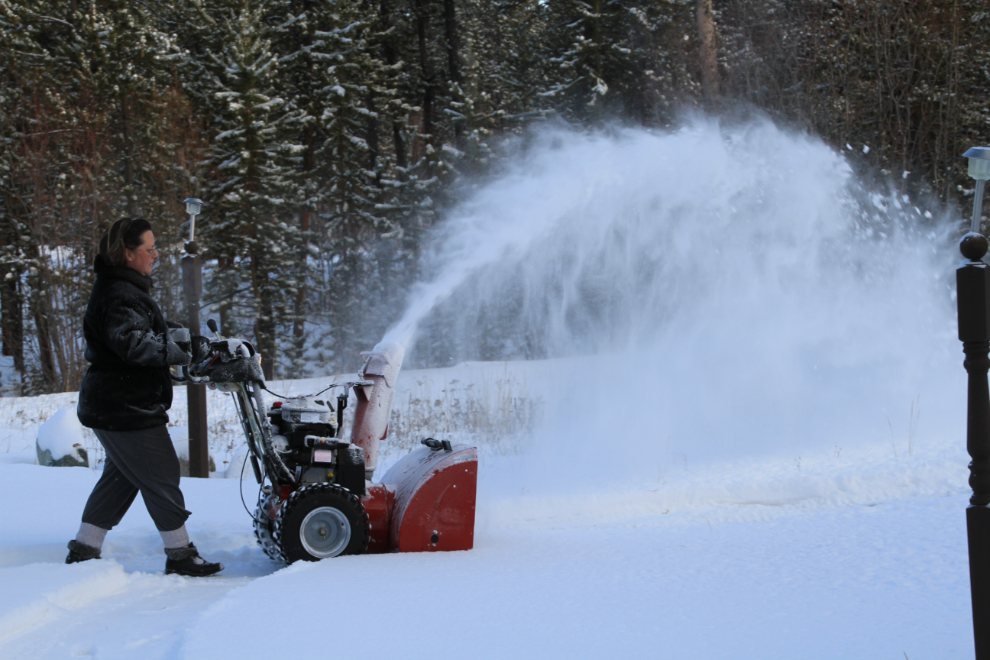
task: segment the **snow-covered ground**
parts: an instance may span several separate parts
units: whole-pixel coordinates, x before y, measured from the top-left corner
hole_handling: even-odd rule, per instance
[[[919,659],[973,657],[965,523],[969,458],[965,450],[965,384],[952,295],[961,223],[952,209],[931,208],[894,185],[881,191],[856,180],[844,158],[816,140],[758,121],[744,126],[697,122],[665,134],[617,129],[614,136],[546,132],[503,178],[485,185],[440,225],[428,281],[416,286],[393,338],[410,347],[422,322],[443,307],[463,354],[573,356],[567,359],[463,364],[447,369],[402,372],[380,471],[428,436],[477,444],[481,456],[475,548],[467,552],[346,557],[282,568],[257,548],[236,479],[184,479],[191,536],[206,556],[227,564],[220,576],[198,580],[164,575],[161,541],[140,501],[107,538],[103,560],[70,566],[62,563],[97,470],[37,467],[34,443],[41,423],[75,402],[75,394],[0,400],[0,477],[8,503],[0,509],[0,658],[134,658],[201,659],[254,657],[437,658]],[[240,474],[240,436],[230,401],[215,391],[209,397],[211,447],[220,476]],[[292,395],[318,392],[332,380],[269,382],[272,391]],[[171,414],[177,437],[188,424],[181,388]],[[77,439],[96,464],[101,454],[87,430]],[[78,443],[49,437],[46,443],[65,448]],[[254,491],[249,469],[245,495],[250,505]]]
[[[922,432],[910,439],[820,451],[799,457],[773,453],[719,462],[681,458],[659,465],[652,480],[619,483],[590,481],[567,457],[540,465],[541,453],[523,443],[512,451],[483,451],[475,548],[471,552],[348,557],[284,567],[269,561],[257,546],[234,479],[183,479],[192,537],[204,554],[227,565],[219,576],[200,580],[164,575],[160,538],[139,499],[107,540],[102,561],[64,566],[65,544],[75,532],[86,496],[99,475],[98,470],[33,466],[27,426],[13,434],[11,420],[36,417],[49,398],[8,400],[2,427],[9,441],[0,476],[11,501],[0,515],[0,658],[228,658],[305,652],[350,657],[455,658],[943,658],[973,655],[964,511],[967,503],[967,456],[960,440]],[[451,375],[482,382],[498,370],[519,389],[539,382],[540,365],[511,366],[474,364],[433,372],[406,372],[399,384],[398,408],[408,412],[414,388],[453,389]],[[278,384],[302,392],[307,382]],[[182,397],[177,397],[177,417],[184,415]]]

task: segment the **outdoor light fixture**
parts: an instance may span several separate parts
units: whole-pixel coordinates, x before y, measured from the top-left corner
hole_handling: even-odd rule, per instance
[[[202,208],[202,200],[195,198],[184,199],[186,211],[190,217],[189,240],[184,245],[186,253],[181,260],[182,283],[188,317],[188,326],[195,335],[200,335],[199,311],[203,287],[201,262],[197,253],[198,247],[195,241],[195,221]],[[189,477],[209,478],[209,461],[206,386],[202,384],[187,383],[187,407],[189,439]]]
[[[186,211],[190,218],[190,234],[189,241],[193,243],[195,235],[195,220],[197,215],[199,215],[203,204],[202,200],[195,198],[188,198],[183,202],[186,206]],[[990,154],[990,150],[987,150],[989,155]]]
[[[972,147],[962,155],[967,158],[969,163],[968,172],[969,176],[976,180],[976,184],[971,228],[971,232],[978,233],[980,228],[980,220],[982,212],[982,201],[985,183],[990,177],[990,147]]]

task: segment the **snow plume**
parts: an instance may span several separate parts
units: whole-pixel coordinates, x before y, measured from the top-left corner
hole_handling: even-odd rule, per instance
[[[896,192],[871,189],[856,178],[843,156],[812,137],[788,133],[766,122],[724,127],[700,120],[670,133],[618,129],[606,136],[549,131],[537,137],[513,170],[480,190],[445,220],[426,268],[434,276],[415,289],[407,313],[385,338],[414,347],[435,340],[431,327],[450,333],[441,343],[457,359],[572,358],[559,361],[559,378],[542,394],[546,414],[521,469],[512,470],[520,479],[555,489],[577,483],[661,479],[670,469],[772,453],[794,458],[880,443],[896,452],[933,435],[963,437],[965,375],[954,330],[953,269],[959,258],[953,244],[959,224],[943,209],[926,208]]]

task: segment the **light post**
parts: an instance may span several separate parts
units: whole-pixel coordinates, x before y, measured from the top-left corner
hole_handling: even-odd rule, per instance
[[[184,296],[188,312],[188,326],[192,334],[200,335],[199,307],[202,290],[202,280],[201,265],[195,238],[195,221],[202,208],[202,201],[195,198],[189,198],[184,201],[190,220],[189,240],[184,245],[186,253],[182,258],[181,266]],[[205,385],[200,384],[186,383],[189,433],[189,473],[191,477],[209,477],[209,461],[206,392]]]
[[[988,239],[979,233],[984,185],[990,177],[990,147],[974,147],[963,155],[969,159],[969,175],[977,181],[970,232],[961,239],[960,250],[965,259],[957,269],[957,299],[959,338],[963,343],[964,365],[968,373],[967,448],[971,458],[969,483],[973,491],[966,513],[976,660],[990,660],[990,507],[990,394],[987,377],[990,361],[990,278],[987,265],[982,259],[988,250]]]

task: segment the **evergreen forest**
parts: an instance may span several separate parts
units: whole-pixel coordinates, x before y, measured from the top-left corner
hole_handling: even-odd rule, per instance
[[[0,316],[3,350],[17,376],[3,375],[8,393],[25,395],[76,390],[84,372],[82,318],[93,281],[92,265],[100,235],[119,217],[146,217],[156,227],[155,296],[168,319],[186,319],[180,264],[189,227],[182,200],[192,196],[205,201],[195,232],[204,266],[203,302],[227,334],[250,338],[263,355],[267,378],[351,371],[400,311],[410,285],[417,280],[430,230],[471,187],[497,174],[534,127],[556,123],[584,132],[625,125],[663,130],[695,111],[732,119],[759,115],[845,150],[859,171],[960,208],[973,196],[962,153],[971,146],[990,143],[990,5],[980,0],[0,0]]]

